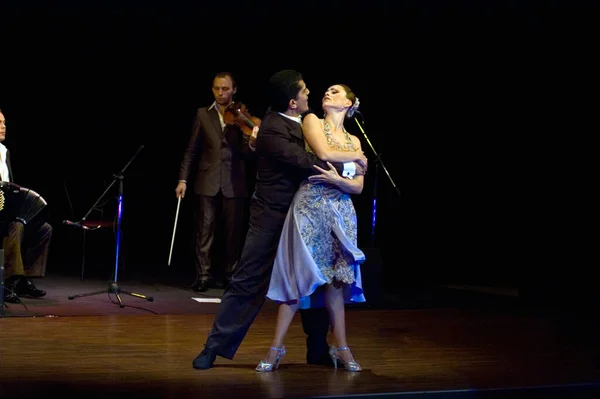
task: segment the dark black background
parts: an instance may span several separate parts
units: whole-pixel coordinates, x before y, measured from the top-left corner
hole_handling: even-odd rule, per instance
[[[287,67],[302,71],[311,93],[310,105],[318,110],[322,93],[330,84],[345,83],[360,97],[366,132],[402,196],[398,195],[383,169],[379,174],[376,235],[372,244],[371,221],[375,159],[356,123],[348,122],[347,129],[360,137],[372,163],[363,194],[355,199],[359,218],[361,247],[376,247],[382,256],[386,290],[439,282],[545,285],[547,281],[559,282],[573,265],[559,262],[562,250],[545,239],[563,233],[547,214],[559,185],[546,184],[561,171],[555,164],[553,135],[570,116],[573,91],[586,87],[592,51],[593,23],[591,1],[375,1],[288,2],[38,1],[4,1],[0,10],[1,47],[0,104],[9,125],[5,145],[10,148],[17,183],[39,192],[49,203],[49,218],[55,229],[49,264],[50,272],[78,273],[80,265],[80,232],[61,223],[63,219],[79,220],[142,144],[145,148],[125,172],[122,248],[123,272],[138,276],[194,274],[191,257],[191,205],[187,197],[181,208],[172,266],[166,267],[176,207],[174,192],[179,164],[196,108],[213,102],[210,88],[214,74],[225,69],[237,75],[239,100],[245,103],[254,115],[261,117],[265,109],[264,85],[271,73]],[[88,233],[90,270],[109,276],[114,266],[114,236],[110,230]],[[104,219],[113,219],[116,185],[105,199]],[[556,265],[562,274],[547,274]]]

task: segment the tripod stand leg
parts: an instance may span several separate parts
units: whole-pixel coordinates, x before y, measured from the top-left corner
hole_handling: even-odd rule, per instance
[[[101,294],[114,294],[118,300],[120,308],[125,308],[122,300],[120,294],[125,294],[152,302],[154,297],[146,296],[141,294],[125,291],[121,289],[116,281],[112,281],[114,282],[109,283],[109,286],[107,290],[98,291],[70,296],[67,298],[70,300],[77,298],[91,296]]]
[[[91,292],[89,293],[79,294],[71,296],[68,297],[69,300],[72,300],[76,298],[91,296],[100,294],[107,293],[107,290],[103,290],[101,291]]]
[[[130,292],[125,291],[121,290],[121,294],[122,293],[139,298],[144,299],[145,299],[151,302],[153,301],[153,297],[146,296],[141,294]]]
[[[120,308],[124,308],[124,305],[122,301],[119,293],[115,293],[116,298],[117,297],[119,304]]]

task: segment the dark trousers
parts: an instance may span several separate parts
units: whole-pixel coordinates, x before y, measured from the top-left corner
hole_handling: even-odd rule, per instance
[[[52,234],[52,227],[47,223],[32,223],[25,225],[20,222],[10,222],[7,228],[7,236],[4,238],[3,245],[5,256],[5,279],[14,276],[25,276],[33,278],[45,276],[47,260],[49,251],[49,246]]]
[[[195,240],[196,267],[198,280],[208,280],[213,278],[212,257],[212,251],[217,220],[221,211],[223,221],[225,229],[225,241],[224,268],[222,272],[225,278],[229,278],[235,270],[240,256],[243,238],[246,198],[226,198],[220,192],[215,196],[197,196],[198,208],[196,214]]]
[[[249,228],[238,267],[225,291],[211,331],[206,342],[206,347],[215,351],[218,355],[228,359],[232,359],[243,340],[248,330],[265,302],[276,252],[286,214],[280,213],[267,212],[253,201],[252,205]],[[307,357],[315,359],[327,353],[327,336],[329,325],[329,319],[325,308],[301,311],[302,325],[307,336]]]

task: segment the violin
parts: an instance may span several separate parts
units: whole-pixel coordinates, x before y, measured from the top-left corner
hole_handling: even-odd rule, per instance
[[[223,117],[224,121],[228,125],[238,125],[246,136],[251,136],[254,126],[260,126],[261,120],[258,118],[253,116],[248,112],[246,107],[243,103],[239,102],[232,102],[225,110]]]

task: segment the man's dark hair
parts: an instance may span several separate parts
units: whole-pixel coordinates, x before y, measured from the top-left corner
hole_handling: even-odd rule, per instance
[[[273,74],[269,80],[269,88],[268,92],[269,98],[269,104],[272,110],[279,112],[284,112],[288,109],[289,101],[296,98],[301,87],[299,83],[303,78],[302,74],[294,70],[283,70]]]
[[[236,81],[232,73],[227,71],[221,71],[223,72],[218,72],[213,79],[213,81],[217,78],[224,78],[228,77],[231,79],[232,83],[232,88],[235,89],[237,85],[236,82]]]

